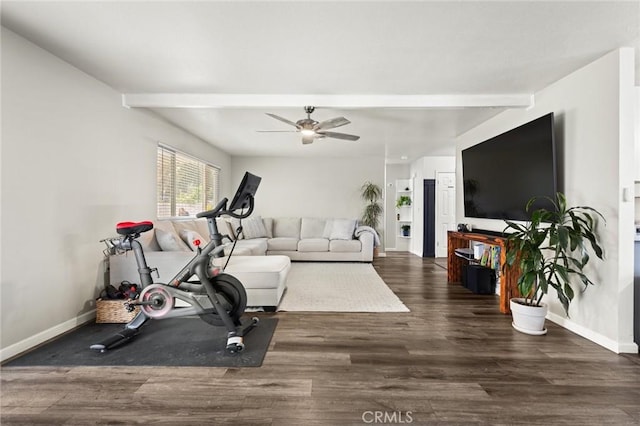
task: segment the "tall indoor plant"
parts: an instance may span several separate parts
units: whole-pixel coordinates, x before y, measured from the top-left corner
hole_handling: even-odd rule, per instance
[[[599,236],[597,230],[598,218],[605,218],[593,207],[581,206],[567,207],[565,195],[557,192],[555,200],[550,199],[553,209],[540,208],[531,212],[530,220],[524,224],[506,221],[505,232],[513,231],[507,238],[506,264],[510,266],[519,265],[520,275],[517,282],[518,291],[522,297],[512,299],[511,304],[515,329],[532,334],[544,334],[544,319],[547,307],[542,302],[543,295],[547,294],[550,285],[554,288],[567,316],[569,307],[575,293],[571,285],[572,277],[577,277],[585,289],[594,283],[583,271],[590,259],[589,251],[593,252],[598,258],[603,259],[603,250],[599,243]],[[519,321],[516,317],[524,310],[528,316],[537,307],[543,320],[536,325],[529,324],[523,320]],[[527,204],[526,209],[528,213],[537,198],[532,198]]]
[[[374,229],[378,232],[378,229],[383,210],[380,201],[382,197],[382,190],[380,186],[369,181],[366,181],[361,188],[361,198],[368,203],[365,207],[362,215],[361,222],[363,225],[368,226]]]

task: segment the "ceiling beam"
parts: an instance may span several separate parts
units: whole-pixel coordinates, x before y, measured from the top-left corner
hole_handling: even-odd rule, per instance
[[[131,93],[122,95],[123,106],[130,108],[263,108],[267,107],[296,108],[307,105],[322,107],[363,109],[364,108],[471,108],[475,107],[522,108],[528,108],[534,105],[534,96],[528,93],[520,94],[478,95],[455,95],[449,94],[437,95],[322,95],[302,94],[298,95],[258,94],[221,94],[205,93],[197,94],[185,93],[181,94],[163,93]]]

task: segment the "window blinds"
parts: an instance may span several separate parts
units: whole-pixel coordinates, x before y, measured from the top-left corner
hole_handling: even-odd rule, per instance
[[[157,218],[163,218],[179,216],[193,216],[197,213],[213,208],[218,201],[219,187],[219,177],[220,169],[190,156],[159,144],[157,152]]]

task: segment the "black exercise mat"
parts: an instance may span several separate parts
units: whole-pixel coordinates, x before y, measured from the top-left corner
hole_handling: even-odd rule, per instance
[[[245,349],[237,354],[226,353],[226,328],[209,325],[197,317],[149,320],[135,337],[126,343],[103,353],[89,349],[90,345],[97,343],[123,328],[124,324],[102,324],[90,323],[41,346],[3,365],[3,367],[20,366],[195,366],[220,367],[259,367],[262,363],[278,321],[276,318],[261,318],[257,326],[244,337]]]

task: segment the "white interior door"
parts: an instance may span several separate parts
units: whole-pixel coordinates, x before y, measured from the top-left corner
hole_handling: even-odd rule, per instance
[[[438,172],[436,176],[436,217],[435,221],[436,235],[436,244],[435,251],[436,257],[447,257],[447,231],[456,229],[455,218],[455,172]]]

